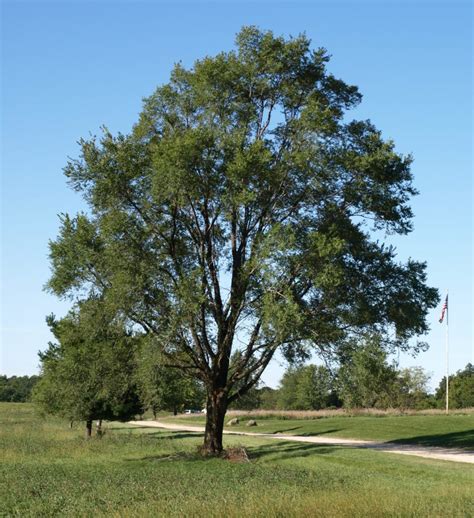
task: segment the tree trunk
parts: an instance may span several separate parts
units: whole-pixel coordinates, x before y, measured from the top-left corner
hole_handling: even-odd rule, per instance
[[[178,412],[177,410],[177,406],[175,405],[174,404],[173,411],[174,416],[176,416]]]
[[[227,395],[221,391],[213,391],[208,395],[207,404],[206,424],[204,442],[202,450],[205,455],[219,455],[223,449],[223,435],[224,421],[227,408]]]
[[[102,419],[98,420],[97,419],[96,426],[96,435],[100,437],[102,436]]]
[[[92,434],[92,420],[87,420],[86,423],[86,439],[90,439],[90,438]]]

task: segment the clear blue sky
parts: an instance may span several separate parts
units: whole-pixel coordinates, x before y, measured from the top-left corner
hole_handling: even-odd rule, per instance
[[[69,306],[41,290],[49,275],[48,241],[58,233],[58,213],[79,211],[82,201],[68,189],[61,171],[68,156],[78,156],[77,139],[96,133],[103,123],[113,131],[128,132],[141,109],[141,100],[168,78],[173,63],[181,60],[188,67],[197,58],[232,48],[235,33],[246,23],[287,35],[306,32],[316,46],[325,46],[333,57],[328,69],[337,76],[359,87],[365,98],[354,116],[371,119],[387,136],[394,139],[400,152],[413,153],[415,182],[421,193],[413,202],[415,230],[410,236],[395,239],[400,257],[428,260],[429,284],[450,292],[451,369],[456,370],[473,361],[472,150],[472,8],[470,2],[374,2],[170,2],[66,2],[2,1],[2,320],[2,349],[0,372],[8,375],[36,373],[38,364],[37,351],[45,347],[50,335],[43,319],[50,311],[62,316]],[[444,373],[444,328],[437,322],[439,307],[429,315],[432,330],[427,339],[432,348],[417,358],[402,355],[401,366],[421,365],[433,373],[434,386]],[[275,386],[283,370],[275,362],[264,377],[266,382]]]

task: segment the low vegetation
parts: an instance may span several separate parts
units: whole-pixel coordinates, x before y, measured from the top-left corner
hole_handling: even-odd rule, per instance
[[[195,454],[202,438],[197,434],[162,432],[152,428],[134,429],[125,424],[108,423],[102,438],[84,441],[81,430],[58,418],[40,419],[29,404],[0,404],[0,445],[2,462],[0,468],[2,512],[7,516],[87,516],[221,516],[238,517],[307,516],[467,516],[472,515],[472,467],[468,465],[329,446],[225,437],[226,446],[246,446],[251,462],[235,463],[215,458],[205,459]]]

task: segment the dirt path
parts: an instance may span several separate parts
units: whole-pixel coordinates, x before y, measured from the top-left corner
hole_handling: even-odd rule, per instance
[[[272,439],[297,442],[335,445],[371,449],[391,453],[416,456],[440,460],[444,460],[474,464],[474,451],[469,451],[450,448],[432,447],[428,447],[413,445],[402,445],[392,443],[318,436],[304,436],[248,432],[233,431],[225,430],[223,434],[257,437],[268,439]],[[145,427],[154,427],[174,431],[183,431],[204,433],[204,426],[198,426],[171,424],[155,421],[130,421],[129,424]]]

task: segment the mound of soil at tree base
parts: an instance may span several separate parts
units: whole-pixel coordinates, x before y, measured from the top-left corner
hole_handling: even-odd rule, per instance
[[[233,448],[229,448],[223,451],[222,458],[231,462],[238,463],[246,462],[250,462],[247,451],[244,447],[235,447]]]

